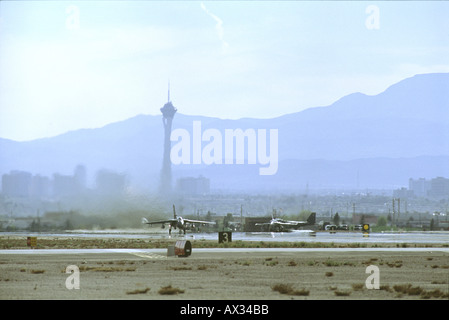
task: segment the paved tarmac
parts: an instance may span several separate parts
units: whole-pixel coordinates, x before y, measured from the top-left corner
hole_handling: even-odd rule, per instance
[[[391,232],[371,233],[366,236],[361,232],[356,232],[338,231],[334,234],[327,231],[312,232],[311,230],[301,230],[289,232],[232,232],[232,241],[281,241],[290,242],[301,241],[305,242],[344,243],[388,243],[429,244],[436,243],[449,245],[449,231],[421,232]],[[114,230],[94,231],[82,230],[58,234],[50,233],[2,233],[3,236],[29,236],[48,237],[101,238],[137,238],[145,240],[155,239],[192,240],[217,240],[218,236],[217,232],[209,233],[188,233],[185,235],[179,235],[175,230],[170,237],[167,231],[159,231],[162,229],[158,228],[157,229],[121,230]]]
[[[284,252],[289,253],[320,253],[330,252],[334,253],[363,252],[386,252],[390,253],[397,252],[408,253],[417,252],[434,252],[449,253],[449,248],[434,247],[418,248],[384,248],[378,247],[380,248],[197,248],[199,249],[192,248],[192,254],[204,256],[207,255],[209,256],[215,253],[278,253]],[[137,254],[142,253],[163,255],[163,256],[167,254],[167,249],[9,249],[5,250],[0,250],[0,255],[67,255],[90,254],[112,254],[116,253],[123,254]]]

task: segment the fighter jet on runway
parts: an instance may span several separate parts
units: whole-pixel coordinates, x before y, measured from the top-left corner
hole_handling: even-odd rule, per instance
[[[297,229],[300,227],[310,225],[314,225],[316,222],[316,213],[312,212],[308,218],[307,221],[290,221],[279,218],[272,217],[271,221],[266,223],[257,223],[254,225],[259,226],[260,226],[264,229],[270,231],[281,232],[288,231],[292,229]]]
[[[156,221],[149,221],[145,218],[142,218],[142,223],[145,224],[162,224],[162,228],[164,228],[165,224],[169,224],[169,233],[171,236],[171,232],[172,226],[174,229],[179,228],[180,232],[182,230],[185,234],[187,229],[190,227],[189,225],[195,226],[195,224],[200,225],[204,225],[208,224],[211,225],[216,224],[213,222],[196,220],[186,219],[176,215],[175,206],[174,204],[173,206],[173,210],[174,218],[172,219]]]

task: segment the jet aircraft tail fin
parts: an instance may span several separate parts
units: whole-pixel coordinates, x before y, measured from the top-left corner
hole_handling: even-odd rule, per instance
[[[315,224],[316,222],[316,213],[314,212],[312,212],[308,218],[307,220],[308,224]]]

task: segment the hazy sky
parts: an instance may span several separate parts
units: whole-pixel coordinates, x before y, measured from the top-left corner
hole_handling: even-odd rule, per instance
[[[98,1],[42,1],[0,1],[0,137],[21,141],[52,136],[71,130],[96,127],[142,114],[160,115],[160,109],[167,100],[167,82],[171,83],[171,100],[180,113],[234,119],[244,117],[267,118],[295,112],[311,107],[328,105],[345,95],[356,91],[376,95],[395,82],[419,73],[449,72],[449,1],[428,2],[314,1],[178,1]]]

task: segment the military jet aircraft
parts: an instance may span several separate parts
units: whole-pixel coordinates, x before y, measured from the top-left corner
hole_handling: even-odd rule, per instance
[[[149,221],[145,218],[142,218],[142,223],[151,225],[154,224],[161,224],[163,229],[164,227],[165,229],[165,224],[169,224],[169,235],[171,235],[171,230],[172,228],[177,229],[178,227],[181,233],[181,229],[186,235],[186,230],[192,227],[195,227],[195,223],[197,225],[204,225],[208,224],[211,225],[215,224],[214,222],[195,220],[182,218],[181,216],[177,216],[176,213],[175,209],[175,205],[173,205],[173,212],[174,218],[172,219],[156,221]]]
[[[293,229],[297,229],[303,226],[312,225],[316,224],[316,213],[312,212],[308,218],[307,221],[292,221],[286,220],[279,218],[275,218],[273,215],[271,221],[266,223],[258,223],[254,224],[257,226],[261,226],[263,230],[264,229],[269,231],[280,232],[288,231]]]

